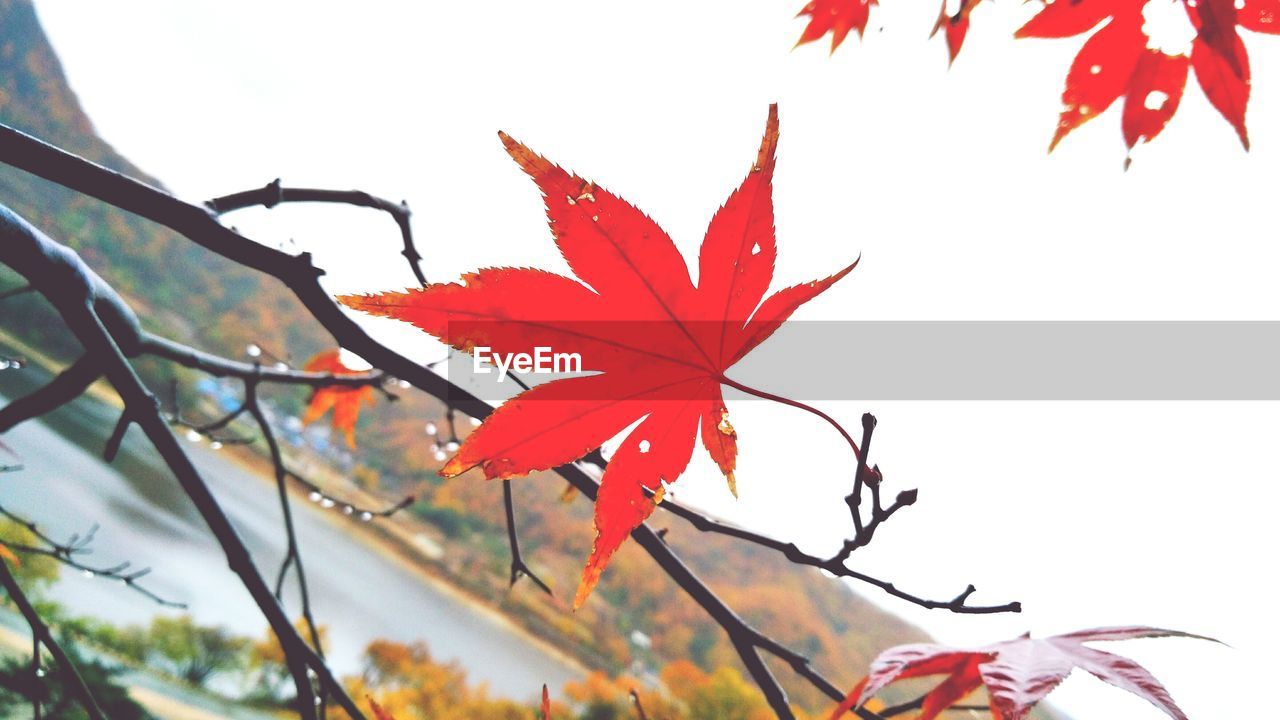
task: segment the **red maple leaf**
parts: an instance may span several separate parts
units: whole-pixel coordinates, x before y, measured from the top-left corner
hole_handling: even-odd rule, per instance
[[[676,481],[688,464],[700,429],[703,445],[732,485],[738,443],[721,394],[724,372],[775,331],[796,309],[852,270],[852,265],[828,278],[783,289],[765,299],[776,256],[771,189],[778,135],[777,112],[773,105],[756,162],[746,178],[712,219],[700,250],[698,284],[694,286],[682,256],[666,233],[644,214],[614,194],[551,163],[501,132],[507,151],[542,190],[554,239],[577,279],[526,268],[485,269],[465,276],[462,281],[370,296],[342,296],[338,300],[355,309],[408,321],[463,352],[485,345],[494,355],[532,354],[538,346],[581,355],[583,370],[599,373],[541,384],[500,406],[465,442],[440,473],[450,477],[479,466],[487,478],[508,478],[573,462],[637,422],[611,459],[603,477],[595,512],[596,540],[575,598],[575,608],[586,599],[614,551],[653,511],[667,484]]]
[[[1050,147],[1051,151],[1072,130],[1105,111],[1116,99],[1125,98],[1122,120],[1123,135],[1129,148],[1157,137],[1176,112],[1191,68],[1209,101],[1235,129],[1246,149],[1249,145],[1245,119],[1250,87],[1250,72],[1246,50],[1236,25],[1260,32],[1279,33],[1275,20],[1280,0],[1245,3],[1245,10],[1237,10],[1236,0],[1187,0],[1184,4],[1196,32],[1190,55],[1171,55],[1153,47],[1143,29],[1145,0],[1063,0],[1049,3],[1015,34],[1021,38],[1063,38],[1085,33],[1106,21],[1105,25],[1092,34],[1077,55],[1068,74],[1062,98],[1064,107]]]
[[[372,405],[376,395],[371,387],[324,386],[314,390],[302,420],[303,424],[310,424],[332,409],[332,427],[342,432],[348,446],[355,449],[355,430],[362,402]],[[337,375],[357,374],[362,371],[351,369],[342,363],[339,349],[321,351],[311,358],[304,367],[304,371],[330,373]]]
[[[935,35],[942,30],[947,43],[950,62],[954,62],[962,48],[970,23],[970,14],[982,0],[960,0],[956,13],[948,13],[945,0],[941,4],[938,20],[933,31]]]
[[[993,720],[1024,720],[1035,706],[1077,668],[1147,700],[1176,720],[1188,720],[1160,682],[1133,660],[1087,646],[1088,642],[1164,637],[1210,638],[1176,631],[1145,627],[1119,627],[1088,630],[1033,640],[1029,635],[976,649],[959,649],[933,644],[900,645],[881,654],[872,662],[870,671],[829,718],[836,720],[854,707],[859,707],[894,681],[936,675],[947,676],[923,697],[917,720],[931,720],[985,684]]]
[[[859,36],[863,36],[868,25],[871,7],[878,4],[878,0],[811,0],[796,16],[809,16],[809,21],[796,44],[798,46],[812,42],[831,32],[831,53],[835,52],[851,31],[856,30]],[[953,14],[947,12],[944,0],[933,32],[944,31],[947,42],[950,58],[953,62],[962,46],[969,24],[969,14],[981,0],[961,0],[957,11]]]
[[[829,32],[832,36],[831,53],[835,51],[851,31],[855,29],[860,37],[864,34],[869,19],[871,6],[878,4],[878,0],[812,0],[796,15],[799,17],[808,15],[810,19],[800,38],[797,42],[797,46],[819,39]]]

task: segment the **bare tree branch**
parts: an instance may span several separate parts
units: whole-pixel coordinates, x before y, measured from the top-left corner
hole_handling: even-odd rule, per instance
[[[49,239],[7,209],[0,206],[0,255],[4,262],[37,286],[52,279],[59,285],[59,293],[42,290],[89,355],[95,358],[125,404],[126,413],[137,423],[187,493],[224,550],[229,566],[240,578],[280,640],[297,689],[300,715],[305,720],[315,719],[314,692],[306,670],[312,669],[322,684],[354,719],[364,716],[320,657],[302,640],[256,568],[249,551],[212,493],[161,417],[155,396],[146,389],[128,362],[124,347],[138,351],[140,330],[137,318],[123,301],[71,251]]]
[[[6,562],[0,559],[0,583],[25,619],[30,627],[33,638],[33,648],[32,673],[38,681],[41,672],[39,659],[41,646],[48,650],[65,676],[68,685],[90,720],[106,720],[106,717],[72,661],[53,636],[49,628],[45,625],[11,573]],[[38,699],[35,712],[38,717]]]
[[[428,285],[420,265],[422,258],[415,246],[410,223],[410,211],[407,202],[394,203],[361,191],[341,191],[324,189],[288,188],[282,186],[279,178],[261,188],[235,193],[207,201],[206,206],[218,215],[253,206],[261,206],[269,209],[283,203],[302,203],[307,202],[341,204],[372,208],[389,214],[396,223],[401,233],[403,245],[402,253],[415,277],[421,285]]]
[[[511,553],[510,586],[514,586],[521,577],[527,577],[548,595],[553,595],[550,587],[535,574],[525,563],[520,553],[514,513],[514,506],[510,480],[502,480],[507,532]]]
[[[64,542],[57,541],[45,533],[32,521],[0,505],[0,515],[23,527],[42,543],[42,547],[7,541],[4,545],[15,552],[49,557],[66,566],[94,577],[122,582],[126,586],[162,606],[185,610],[186,604],[168,600],[140,585],[137,581],[152,572],[150,568],[132,569],[132,563],[127,561],[111,566],[94,566],[80,561],[78,557],[92,553],[91,545],[99,528],[96,524],[83,534],[74,534]]]
[[[245,380],[253,379],[264,382],[303,385],[314,387],[338,386],[345,387],[382,386],[386,375],[377,371],[360,374],[337,374],[278,369],[227,359],[198,350],[167,339],[144,332],[140,336],[139,352],[167,359],[189,368],[196,369],[216,377],[233,377]]]
[[[49,383],[22,397],[14,400],[0,410],[0,433],[6,432],[26,420],[45,414],[66,404],[80,395],[101,376],[94,359],[87,356],[83,356],[52,379]]]

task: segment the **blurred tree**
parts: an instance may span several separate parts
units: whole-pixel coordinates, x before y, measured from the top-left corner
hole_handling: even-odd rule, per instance
[[[211,676],[218,673],[242,669],[245,661],[245,652],[252,643],[248,639],[233,635],[224,627],[198,626],[188,614],[177,617],[155,617],[148,631],[147,639],[153,654],[167,662],[175,675],[194,685],[203,686]]]

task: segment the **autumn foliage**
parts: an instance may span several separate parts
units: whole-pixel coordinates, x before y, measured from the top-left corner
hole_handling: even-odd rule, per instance
[[[1206,98],[1235,131],[1246,149],[1250,146],[1245,118],[1251,86],[1249,59],[1239,28],[1263,34],[1280,34],[1280,0],[1173,0],[1184,8],[1195,37],[1188,52],[1171,52],[1161,47],[1148,34],[1147,8],[1166,0],[1050,0],[1042,4],[1038,13],[1014,34],[1019,38],[1066,38],[1089,35],[1067,73],[1060,119],[1050,144],[1050,151],[1076,127],[1098,116],[1122,98],[1122,132],[1129,149],[1156,138],[1175,114],[1192,71]],[[833,52],[852,30],[865,31],[875,0],[812,0],[799,14],[809,18],[798,43],[811,42],[831,33]],[[960,0],[950,12],[944,1],[935,31],[943,33],[952,61],[963,47],[972,13],[982,0]]]
[[[487,478],[511,478],[575,461],[638,421],[611,458],[603,478],[595,511],[596,540],[574,600],[575,608],[585,601],[617,547],[651,514],[665,491],[664,484],[675,482],[690,461],[697,435],[733,490],[738,441],[720,390],[727,370],[768,337],[801,305],[817,296],[853,269],[853,264],[824,279],[786,288],[767,297],[776,257],[771,186],[778,138],[777,106],[773,106],[756,160],[743,182],[712,219],[700,251],[698,285],[693,285],[683,258],[667,234],[639,210],[598,185],[559,168],[506,135],[501,136],[506,149],[543,192],[553,236],[577,279],[528,268],[488,268],[466,276],[461,283],[435,284],[419,289],[338,298],[348,307],[409,322],[464,353],[484,345],[495,353],[532,354],[539,346],[580,353],[584,369],[600,373],[541,384],[504,404],[470,435],[440,473],[449,478],[478,466]]]
[[[302,420],[303,424],[311,424],[332,409],[332,427],[341,432],[348,446],[354,449],[356,445],[355,430],[362,404],[372,405],[376,400],[372,387],[324,386],[314,390]],[[304,371],[346,375],[357,374],[361,371],[350,369],[342,362],[340,350],[334,349],[320,352],[311,358],[304,367]]]
[[[985,686],[992,720],[1026,720],[1034,706],[1050,694],[1076,667],[1147,700],[1175,720],[1188,720],[1160,682],[1140,665],[1124,657],[1092,648],[1084,643],[1163,637],[1206,638],[1177,631],[1145,627],[1120,627],[1088,630],[1040,639],[1027,636],[971,650],[928,644],[905,645],[887,650],[875,659],[868,674],[829,717],[836,720],[853,708],[860,707],[880,691],[896,681],[943,674],[944,679],[923,697],[918,720],[931,720]]]

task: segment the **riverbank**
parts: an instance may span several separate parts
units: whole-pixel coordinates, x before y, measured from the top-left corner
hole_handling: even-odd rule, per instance
[[[355,671],[364,644],[379,636],[403,641],[426,640],[440,658],[454,657],[477,679],[489,683],[496,693],[522,700],[545,681],[555,689],[565,680],[585,675],[585,665],[550,641],[531,632],[497,606],[449,580],[446,568],[426,555],[421,540],[439,533],[407,513],[368,524],[310,502],[304,490],[290,487],[303,554],[319,619],[329,625],[340,673]],[[30,482],[10,483],[6,501],[29,493],[25,508],[58,507],[60,518],[40,518],[67,526],[67,533],[87,519],[106,520],[100,540],[105,550],[131,553],[126,558],[155,567],[152,579],[178,589],[206,623],[223,621],[211,611],[231,603],[202,595],[237,596],[238,587],[213,589],[208,573],[197,572],[195,562],[224,569],[226,563],[164,468],[140,468],[139,462],[154,461],[154,451],[132,431],[114,466],[102,465],[98,452],[118,405],[110,388],[101,388],[48,423],[25,423],[5,438],[23,453],[29,470],[11,477],[26,480],[60,479],[42,489],[65,493],[63,503]],[[267,459],[245,449],[211,451],[207,446],[191,445],[190,453],[256,553],[261,571],[271,577],[283,552],[275,485]],[[31,374],[57,373],[59,365],[6,338],[7,343],[33,363],[22,372],[33,386],[45,381]],[[112,599],[108,620],[135,622],[143,619],[138,609]],[[239,632],[258,634],[266,624],[256,615],[231,622]],[[122,592],[96,585],[90,591],[78,575],[59,583],[106,597]],[[385,502],[345,487],[332,492],[375,507]],[[142,536],[137,542],[120,542],[120,525]],[[78,447],[75,452],[60,448],[53,432]],[[297,610],[290,583],[286,583],[286,604]],[[502,660],[496,652],[512,648],[516,660]],[[58,593],[74,604],[78,594],[70,590]],[[94,476],[107,470],[116,477],[109,481]],[[77,488],[61,488],[64,473]],[[75,472],[75,466],[92,462],[90,471]],[[503,682],[505,675],[520,676],[513,682]],[[9,386],[10,396],[25,390]],[[168,527],[173,519],[184,527]]]

